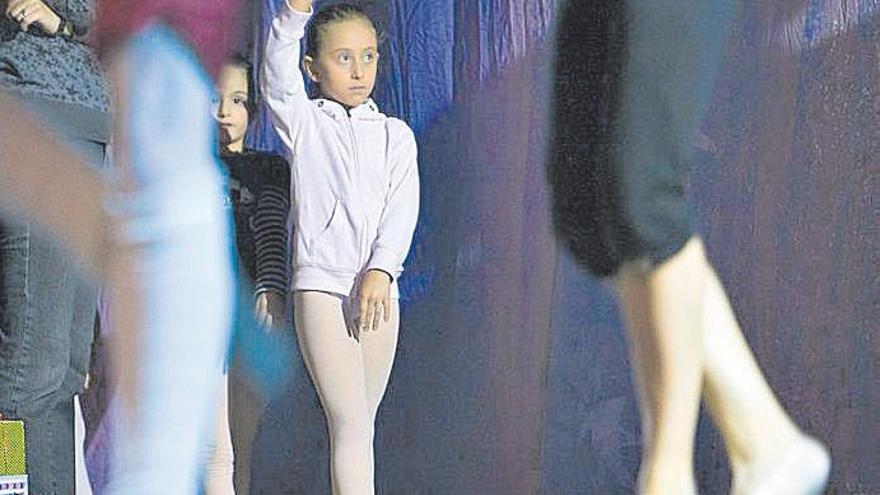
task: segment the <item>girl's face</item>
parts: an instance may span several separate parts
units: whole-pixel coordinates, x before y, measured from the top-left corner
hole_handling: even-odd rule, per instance
[[[249,118],[247,106],[249,97],[248,90],[248,82],[246,70],[242,67],[231,65],[227,65],[222,68],[218,81],[218,93],[215,105],[215,117],[218,122],[220,144],[226,151],[237,152],[242,151]]]
[[[368,22],[358,17],[347,20],[334,22],[327,25],[322,29],[318,53],[316,59],[306,55],[303,62],[306,72],[313,81],[318,84],[323,95],[350,107],[354,107],[364,103],[371,94],[374,88],[377,70],[378,54],[376,33]]]

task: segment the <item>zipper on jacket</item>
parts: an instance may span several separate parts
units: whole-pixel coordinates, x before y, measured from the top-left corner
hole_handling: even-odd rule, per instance
[[[353,159],[356,171],[358,176],[362,175],[361,174],[360,157],[358,144],[355,132],[353,125],[353,120],[349,113],[348,119],[347,117],[349,131],[351,138],[352,147],[353,151]]]
[[[350,112],[347,112],[347,119],[353,152],[354,174],[357,181],[360,182],[363,177],[363,169],[360,157],[359,147],[353,123],[353,119]],[[369,259],[369,246],[366,245],[366,232],[369,222],[365,222],[366,212],[361,210],[360,220],[362,224],[359,229],[359,258],[358,263],[362,268]],[[357,205],[360,206],[360,200]]]

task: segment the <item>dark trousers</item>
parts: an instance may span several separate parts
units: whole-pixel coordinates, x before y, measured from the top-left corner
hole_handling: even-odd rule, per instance
[[[553,193],[554,222],[559,234],[576,259],[596,276],[613,276],[624,263],[641,259],[657,266],[679,251],[694,234],[691,208],[686,193],[687,177],[695,161],[694,137],[712,91],[738,2],[675,0],[572,0],[564,4],[558,20],[554,90],[553,131],[548,163],[548,177]]]

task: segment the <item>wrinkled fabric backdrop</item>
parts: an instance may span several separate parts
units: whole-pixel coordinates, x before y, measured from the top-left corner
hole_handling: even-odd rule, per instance
[[[620,317],[610,288],[584,274],[556,242],[551,229],[544,166],[554,15],[559,5],[552,0],[391,1],[365,3],[384,33],[379,81],[374,98],[383,110],[409,122],[418,137],[423,198],[420,224],[402,283],[404,307],[399,354],[377,424],[377,491],[384,494],[614,494],[631,492],[639,460],[638,419]],[[708,138],[710,155],[691,176],[691,186],[710,257],[725,283],[746,334],[770,382],[798,423],[830,444],[834,457],[831,493],[880,494],[880,421],[878,275],[880,244],[878,117],[880,110],[880,16],[878,0],[783,0],[745,2],[731,37],[722,71],[701,132]],[[328,443],[317,396],[300,362],[297,378],[269,407],[258,434],[253,473],[254,494],[329,494]],[[730,477],[719,435],[704,414],[698,433],[696,463],[702,493],[726,493]],[[281,2],[256,3],[253,54],[258,62],[267,26]],[[264,111],[250,136],[252,147],[281,151]],[[91,442],[90,470],[100,478],[104,444]]]

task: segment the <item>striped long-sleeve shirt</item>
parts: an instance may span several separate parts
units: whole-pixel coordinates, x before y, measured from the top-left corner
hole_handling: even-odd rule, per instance
[[[287,224],[290,207],[290,169],[284,158],[275,154],[247,151],[243,153],[226,154],[221,157],[229,172],[229,201],[233,207],[237,247],[243,269],[253,283],[256,293],[270,290],[286,295],[289,283],[289,248]]]

